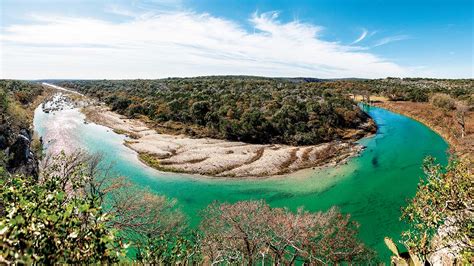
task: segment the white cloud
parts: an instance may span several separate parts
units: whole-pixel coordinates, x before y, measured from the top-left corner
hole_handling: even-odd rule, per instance
[[[182,6],[182,0],[134,0],[134,5],[138,7],[143,9],[154,10],[162,10],[163,8],[167,9],[172,8],[181,8]]]
[[[373,46],[373,47],[377,47],[383,45],[398,41],[410,39],[408,38],[411,38],[407,35],[397,35],[393,36],[387,37],[377,40]]]
[[[108,13],[109,13],[126,17],[131,17],[135,18],[141,16],[138,13],[122,7],[118,5],[114,4],[112,4],[108,6],[107,7],[104,11]]]
[[[3,29],[0,39],[2,53],[0,74],[1,78],[20,78],[29,79],[52,78],[159,78],[171,76],[187,76],[228,74],[239,75],[289,76],[334,77],[368,77],[407,76],[409,70],[370,53],[337,43],[321,40],[322,27],[293,21],[286,23],[278,22],[278,13],[253,14],[249,21],[255,30],[248,31],[235,22],[205,14],[200,14],[189,12],[169,12],[152,15],[134,17],[124,22],[113,22],[83,17],[72,17],[37,16],[32,23],[12,25]]]
[[[369,33],[367,29],[362,29],[362,33],[361,34],[356,40],[351,43],[351,44],[355,44],[360,42],[365,39],[368,34]]]

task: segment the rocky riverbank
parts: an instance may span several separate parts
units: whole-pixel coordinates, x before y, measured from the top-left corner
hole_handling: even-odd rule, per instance
[[[89,121],[112,128],[116,133],[129,135],[130,139],[126,141],[125,145],[138,152],[141,160],[145,163],[161,171],[169,171],[220,177],[263,177],[284,174],[307,168],[343,163],[349,158],[358,154],[364,147],[349,141],[337,141],[309,146],[293,146],[273,144],[266,145],[254,144],[207,138],[192,138],[181,135],[175,135],[159,134],[145,123],[137,119],[129,119],[111,111],[106,107],[93,105],[82,109]],[[360,132],[351,132],[351,135],[360,136]],[[366,125],[370,127],[374,125]]]

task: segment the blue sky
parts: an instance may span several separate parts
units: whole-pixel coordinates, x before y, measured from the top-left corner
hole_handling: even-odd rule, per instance
[[[473,78],[473,19],[474,9],[472,0],[432,1],[351,0],[287,1],[204,0],[198,1],[177,0],[91,1],[1,0],[0,5],[0,57],[1,61],[0,78],[36,79],[57,78],[161,78],[171,76],[187,76],[237,74],[272,76],[304,76],[326,78],[352,77],[373,78],[392,76],[406,77]]]

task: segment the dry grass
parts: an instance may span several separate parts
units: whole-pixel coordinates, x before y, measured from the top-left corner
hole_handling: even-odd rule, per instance
[[[163,161],[165,160],[160,161],[160,164],[163,165],[172,165],[189,164],[194,164],[202,162],[208,159],[210,157],[205,157],[203,158],[194,159],[190,160],[181,162]]]
[[[160,163],[160,159],[155,156],[151,154],[143,153],[139,153],[138,156],[139,160],[143,162],[145,164],[160,171],[165,172],[185,173],[187,172],[185,171],[177,168],[164,166],[164,165]]]

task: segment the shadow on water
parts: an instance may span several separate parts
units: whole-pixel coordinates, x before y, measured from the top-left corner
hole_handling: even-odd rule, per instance
[[[379,163],[377,155],[376,155],[372,158],[371,162],[374,168],[377,168],[379,165]]]
[[[280,200],[289,199],[290,199],[296,196],[292,193],[280,192],[281,193],[277,193],[267,198],[266,197],[267,202],[272,202]]]
[[[180,200],[187,204],[193,204],[195,201],[196,200],[190,197],[185,197]]]
[[[272,190],[261,188],[257,189],[243,189],[239,191],[239,194],[244,195],[262,195],[262,196],[273,192],[273,190]]]

